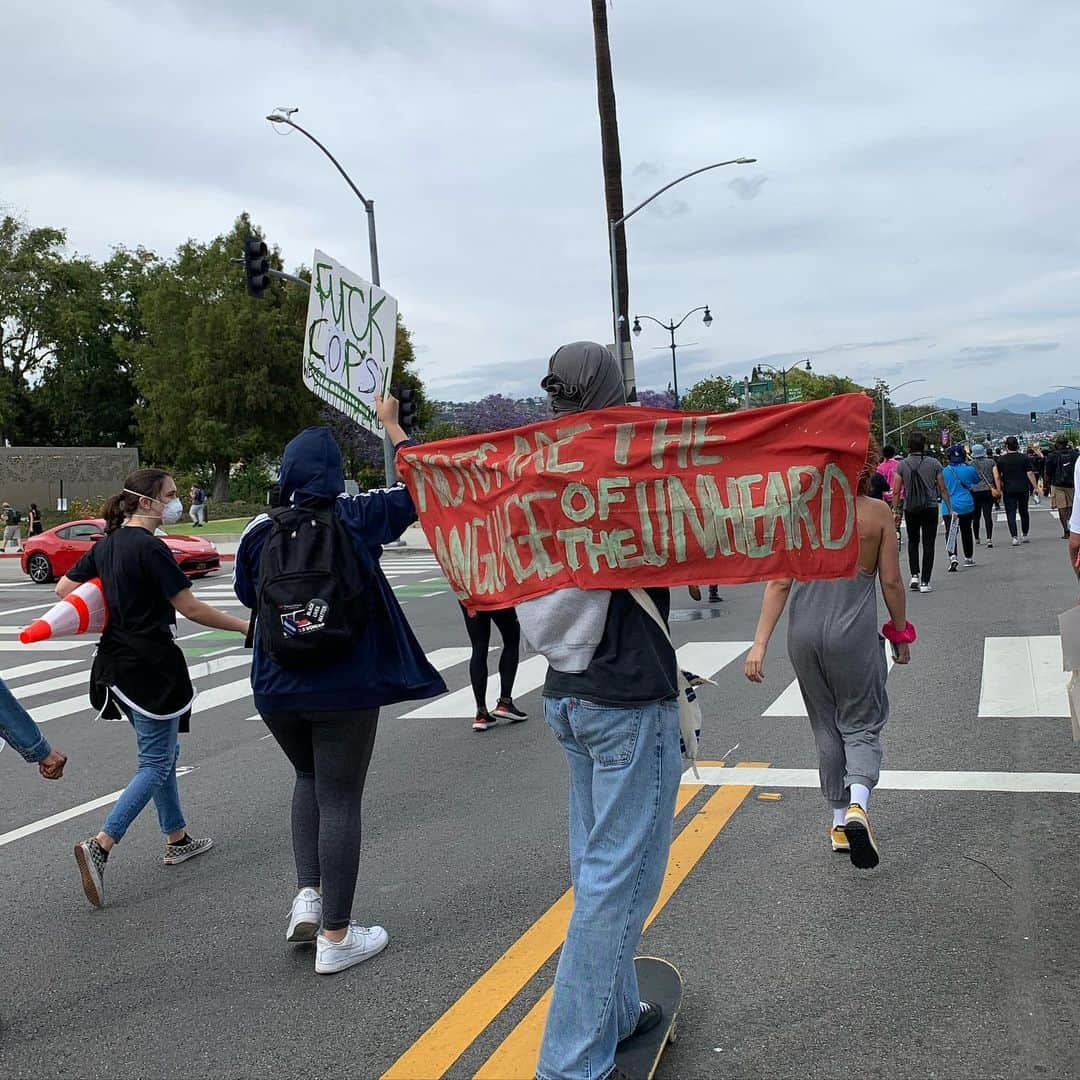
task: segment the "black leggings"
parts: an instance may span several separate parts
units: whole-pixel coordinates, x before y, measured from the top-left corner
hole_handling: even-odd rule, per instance
[[[498,667],[500,679],[500,699],[512,699],[513,686],[518,668],[521,636],[519,623],[514,608],[492,611],[479,611],[472,617],[462,606],[462,611],[472,650],[469,668],[470,679],[478,711],[486,711],[486,696],[488,677],[488,652],[490,647],[491,627],[493,621],[500,633],[503,644]]]
[[[927,507],[918,509],[905,511],[905,519],[908,535],[908,552],[910,569],[912,576],[919,576],[923,584],[929,584],[934,564],[934,553],[939,515],[936,507]],[[920,543],[922,548],[921,563],[920,569]]]
[[[985,534],[988,541],[992,540],[994,522],[993,518],[994,498],[991,492],[987,491],[973,492],[973,496],[975,500],[975,507],[973,525],[974,537],[977,541],[980,537],[980,520],[985,526]]]
[[[349,925],[358,872],[361,843],[361,799],[377,730],[378,709],[332,712],[288,712],[262,713],[262,718],[296,770],[292,807],[292,836],[298,888],[322,886],[324,929],[343,930]]]
[[[959,532],[964,558],[971,559],[974,551],[973,536],[973,525],[975,518],[975,510],[967,513],[957,515],[959,520]],[[950,522],[947,516],[944,521],[946,540],[947,545]]]
[[[1009,532],[1013,539],[1017,537],[1016,517],[1019,512],[1021,532],[1024,537],[1028,535],[1030,524],[1028,505],[1029,501],[1029,492],[1019,493],[1004,493],[1004,504]]]

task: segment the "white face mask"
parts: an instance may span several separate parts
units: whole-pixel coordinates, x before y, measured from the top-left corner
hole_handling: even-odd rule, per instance
[[[176,495],[168,504],[164,503],[160,500],[147,496],[139,497],[149,498],[151,502],[157,503],[163,507],[161,521],[163,525],[171,525],[180,521],[183,513],[182,501]],[[134,495],[141,494],[125,488],[123,492]],[[141,516],[137,514],[133,516]]]

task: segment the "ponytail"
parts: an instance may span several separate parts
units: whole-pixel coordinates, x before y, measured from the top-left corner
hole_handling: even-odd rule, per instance
[[[123,485],[125,490],[109,498],[104,506],[105,530],[107,534],[111,533],[122,527],[125,521],[138,512],[140,497],[158,498],[164,481],[169,474],[159,469],[149,468],[137,471],[126,478]]]

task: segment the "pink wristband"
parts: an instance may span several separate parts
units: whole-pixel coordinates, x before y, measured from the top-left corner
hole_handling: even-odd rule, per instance
[[[895,627],[893,620],[890,619],[882,628],[882,635],[893,644],[912,643],[917,640],[917,636],[915,626],[911,621],[907,621],[903,631],[898,631]]]

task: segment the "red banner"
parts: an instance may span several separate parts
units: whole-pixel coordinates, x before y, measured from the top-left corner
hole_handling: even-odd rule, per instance
[[[814,402],[715,415],[625,406],[570,415],[526,427],[405,448],[398,455],[398,468],[413,497],[423,529],[452,588],[469,609],[498,609],[572,585],[585,589],[751,582],[780,577],[807,579],[849,576],[855,572],[859,545],[854,509],[858,478],[866,459],[872,401],[864,395],[844,395]]]

